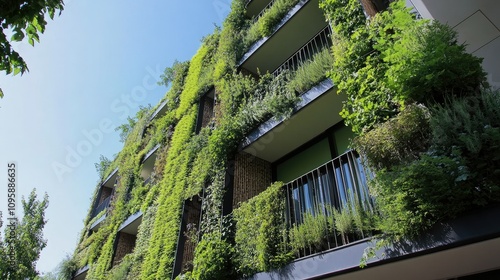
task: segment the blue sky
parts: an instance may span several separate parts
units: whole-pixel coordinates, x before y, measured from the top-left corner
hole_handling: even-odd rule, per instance
[[[83,226],[93,192],[99,179],[94,166],[101,154],[111,159],[122,147],[114,128],[125,122],[127,115],[134,115],[140,105],[157,104],[166,92],[166,88],[156,85],[156,81],[166,66],[171,66],[174,60],[185,61],[192,57],[200,45],[201,38],[213,32],[214,24],[220,25],[229,11],[230,0],[203,1],[199,0],[173,1],[119,1],[113,0],[95,1],[67,0],[65,9],[61,15],[50,21],[39,43],[33,47],[24,41],[13,45],[27,62],[30,72],[16,77],[0,74],[0,85],[6,96],[0,100],[0,183],[0,210],[6,219],[6,190],[7,163],[14,160],[18,165],[18,194],[26,197],[34,187],[41,198],[46,191],[49,195],[49,207],[46,212],[47,224],[43,233],[49,244],[43,251],[37,266],[40,272],[50,272],[67,254],[72,254]]]

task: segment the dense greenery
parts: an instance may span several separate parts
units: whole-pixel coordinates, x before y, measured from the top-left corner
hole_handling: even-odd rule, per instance
[[[457,43],[457,34],[450,27],[434,21],[416,20],[406,7],[404,1],[395,1],[388,10],[378,14],[368,21],[361,20],[361,11],[356,1],[346,0],[323,0],[322,4],[328,17],[333,23],[334,35],[333,53],[335,60],[330,76],[340,91],[346,94],[347,98],[342,114],[347,124],[351,126],[355,132],[360,133],[366,131],[396,115],[410,103],[441,103],[448,97],[466,95],[472,92],[478,93],[479,87],[485,83],[485,74],[480,66],[481,59],[466,53],[465,46]],[[356,20],[346,23],[346,19],[351,17]],[[343,5],[345,9],[334,9]]]
[[[276,25],[277,25],[293,6],[299,2],[299,0],[276,0],[268,10],[267,10],[249,27],[247,35],[245,37],[245,43],[247,47],[261,38],[271,35],[275,30]]]
[[[334,24],[334,66],[329,75],[347,97],[342,114],[346,121],[359,135],[353,144],[356,149],[367,158],[366,162],[376,174],[372,184],[372,191],[376,198],[382,217],[378,226],[384,233],[399,237],[416,235],[440,221],[451,218],[462,212],[475,207],[497,201],[497,186],[494,163],[497,158],[483,154],[482,148],[488,146],[496,137],[494,125],[490,126],[496,113],[491,110],[476,117],[472,112],[483,112],[486,106],[485,95],[479,98],[481,86],[486,86],[485,74],[480,65],[481,60],[465,52],[465,46],[457,43],[457,34],[449,27],[440,23],[414,19],[402,0],[392,3],[389,9],[365,21],[361,20],[359,7],[349,0],[326,0],[321,3],[328,17]],[[490,160],[489,164],[482,164],[478,154]],[[346,23],[345,18],[355,18],[352,22]],[[472,109],[464,104],[475,104]],[[476,169],[476,165],[481,165],[483,169]],[[490,97],[488,102],[495,103]],[[342,6],[347,9],[335,9]],[[483,172],[484,168],[491,169]]]
[[[90,265],[87,277],[93,279],[165,279],[171,278],[178,238],[183,203],[197,195],[203,195],[201,224],[194,234],[198,237],[192,271],[181,275],[179,279],[233,279],[280,267],[304,250],[317,251],[324,249],[329,237],[338,238],[341,245],[368,236],[374,229],[398,236],[415,235],[434,224],[471,208],[498,201],[498,150],[500,118],[498,93],[478,94],[485,77],[478,59],[466,53],[464,47],[456,43],[456,34],[447,27],[436,23],[415,20],[399,1],[384,12],[367,21],[357,0],[322,0],[321,5],[333,25],[334,46],[332,52],[324,50],[292,72],[284,72],[276,77],[264,72],[258,79],[235,70],[243,54],[253,42],[272,33],[274,27],[297,1],[279,0],[255,22],[246,17],[245,0],[233,0],[231,11],[222,27],[203,39],[202,45],[190,62],[176,63],[165,70],[160,83],[170,87],[163,100],[167,109],[165,114],[149,121],[156,108],[146,108],[122,128],[124,148],[101,174],[103,179],[118,167],[119,180],[111,207],[99,230],[89,235],[89,227],[100,215],[90,220],[91,208],[73,261],[80,267]],[[351,201],[341,209],[326,206],[321,210],[304,214],[302,223],[288,228],[283,217],[285,204],[279,183],[271,185],[266,191],[242,204],[233,214],[222,218],[222,201],[226,190],[226,170],[244,136],[263,121],[289,117],[298,100],[297,96],[323,80],[327,71],[341,93],[348,97],[342,115],[360,136],[353,144],[365,156],[376,175],[372,187],[382,219],[376,219],[373,209],[364,209],[367,201]],[[140,210],[143,214],[134,251],[112,266],[113,246],[118,228],[127,217]],[[215,87],[214,115],[209,125],[196,134],[195,128],[200,98]],[[159,143],[153,181],[145,186],[140,175],[143,156]]]
[[[7,220],[5,224],[4,235],[4,240],[0,240],[0,277],[7,280],[28,279],[33,279],[39,275],[36,269],[36,263],[39,259],[41,250],[46,247],[47,242],[43,237],[43,229],[47,221],[45,218],[45,211],[48,206],[48,196],[46,193],[42,201],[38,200],[34,189],[26,200],[22,198],[22,211],[23,215],[22,219],[15,221]],[[4,222],[0,220],[0,225]]]
[[[278,268],[292,259],[292,256],[286,246],[287,232],[284,215],[285,211],[285,202],[283,198],[282,182],[277,182],[266,189],[264,192],[242,204],[239,208],[234,211],[234,215],[236,223],[235,246],[237,269],[241,275],[247,277],[259,271],[268,271],[274,268]]]

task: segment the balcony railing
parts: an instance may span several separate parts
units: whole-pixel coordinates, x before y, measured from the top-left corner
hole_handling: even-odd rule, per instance
[[[286,222],[289,228],[303,224],[306,215],[315,217],[320,215],[325,218],[332,217],[332,208],[341,211],[347,209],[351,211],[367,211],[367,213],[374,213],[374,207],[373,200],[369,193],[367,181],[373,175],[362,166],[360,156],[354,151],[349,151],[285,185],[284,187],[286,194],[286,211],[285,216]],[[341,238],[340,233],[334,232],[325,232],[325,243],[322,249],[305,249],[299,254],[303,256],[337,247],[346,244],[345,238]],[[370,232],[359,232],[347,238],[350,242],[370,236]]]
[[[290,71],[294,71],[298,69],[302,64],[312,59],[314,55],[318,53],[325,48],[329,48],[333,45],[330,37],[332,33],[330,25],[328,25],[319,32],[309,41],[295,53],[291,56],[272,73],[276,77],[281,73],[286,70]]]
[[[274,4],[276,0],[273,0],[271,1],[263,8],[261,12],[252,19],[252,22],[255,23],[259,18],[263,16],[263,14],[269,10]],[[250,2],[249,0],[247,4]]]
[[[111,200],[112,196],[109,196],[100,203],[95,209],[93,213],[92,218],[96,217],[100,212],[108,208]]]

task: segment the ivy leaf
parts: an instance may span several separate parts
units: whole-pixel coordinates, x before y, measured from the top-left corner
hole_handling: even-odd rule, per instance
[[[3,98],[4,96],[2,89],[0,87],[0,98]]]

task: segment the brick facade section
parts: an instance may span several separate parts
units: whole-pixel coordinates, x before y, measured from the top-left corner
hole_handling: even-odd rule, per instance
[[[112,189],[107,187],[102,187],[101,195],[98,203],[96,206],[96,207],[101,204],[104,200],[110,196],[111,196],[112,192]]]
[[[190,226],[190,224],[196,228],[196,230],[199,230],[200,217],[201,213],[201,202],[199,198],[195,196],[192,201],[186,201],[184,214],[186,219],[186,225]],[[194,257],[195,244],[186,237],[185,236],[185,240],[182,261],[182,273],[192,270],[192,264]]]
[[[266,189],[272,182],[272,174],[271,163],[244,152],[240,152],[235,157],[234,175],[233,194],[233,207],[237,208],[239,204],[257,195]]]
[[[120,263],[124,256],[132,252],[135,246],[136,240],[136,236],[134,235],[122,232],[119,232],[117,237],[118,239],[115,254],[113,260],[113,266],[117,265]]]

